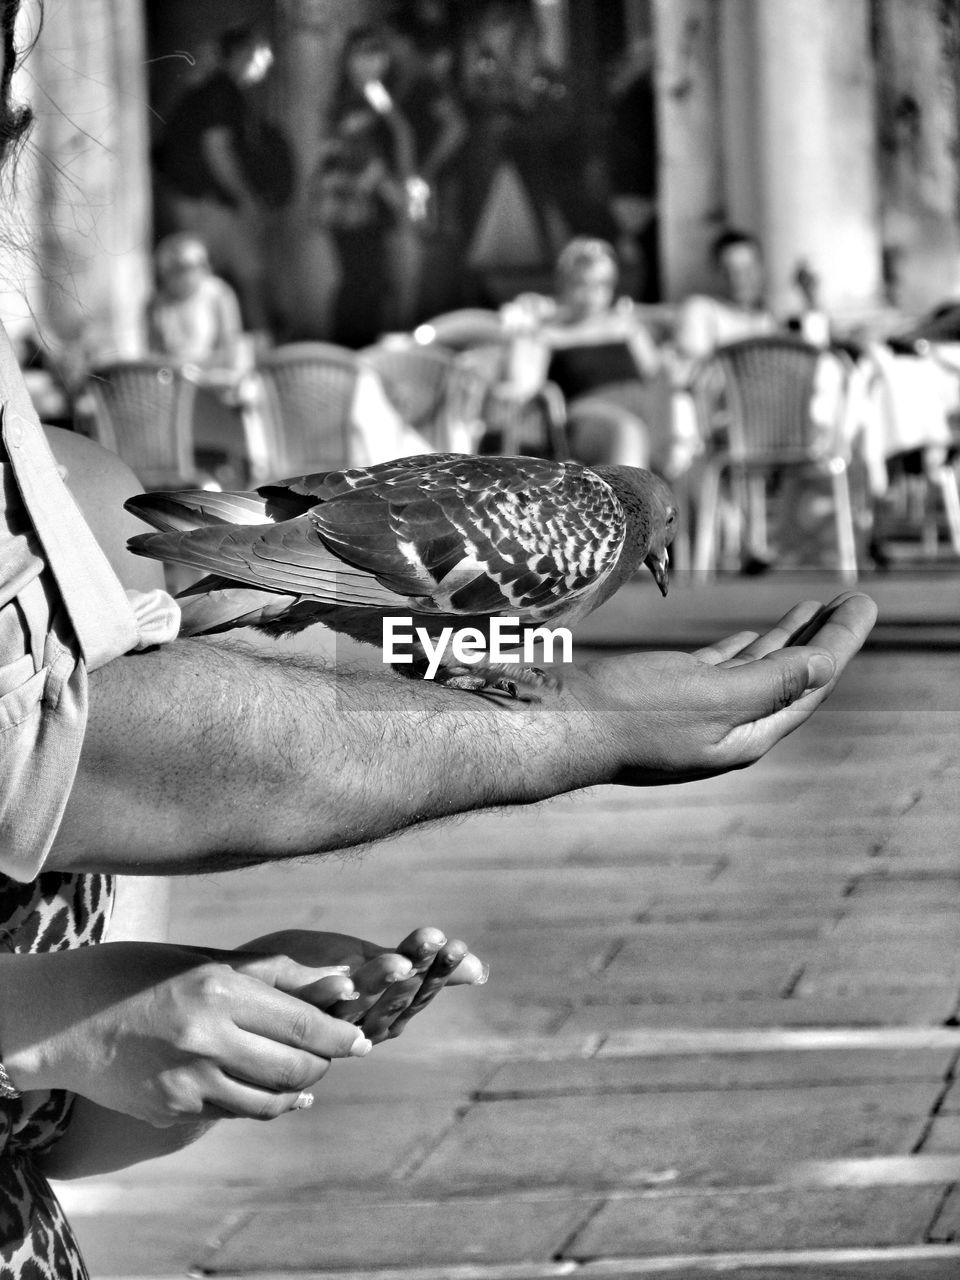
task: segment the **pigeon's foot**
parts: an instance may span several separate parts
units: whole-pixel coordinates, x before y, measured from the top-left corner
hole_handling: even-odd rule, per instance
[[[516,701],[525,693],[531,695],[544,691],[557,692],[561,687],[560,679],[536,667],[528,667],[512,664],[485,664],[474,666],[443,666],[434,677],[435,682],[449,688],[478,693],[503,693]]]

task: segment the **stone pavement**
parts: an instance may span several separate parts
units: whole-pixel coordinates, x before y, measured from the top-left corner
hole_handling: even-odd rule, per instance
[[[693,785],[634,793],[609,787],[521,811],[473,816],[351,856],[178,881],[178,938],[227,946],[270,930],[295,926],[337,929],[389,942],[425,922],[465,938],[493,967],[486,988],[445,993],[402,1037],[359,1063],[335,1063],[312,1109],[266,1125],[224,1124],[188,1152],[114,1175],[60,1186],[96,1278],[197,1275],[275,1278],[310,1275],[378,1280],[513,1280],[734,1274],[748,1280],[953,1280],[960,1277],[960,655],[960,574],[876,583],[884,626],[811,723],[751,770]],[[693,640],[740,627],[740,612],[764,619],[810,590],[782,580],[679,593],[678,613],[654,621],[657,597],[631,586],[589,633],[592,643],[635,641],[632,628]]]

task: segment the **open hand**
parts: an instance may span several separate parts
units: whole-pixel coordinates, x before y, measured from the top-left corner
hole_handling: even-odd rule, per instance
[[[593,720],[595,741],[607,764],[608,781],[633,785],[674,783],[712,776],[753,763],[807,719],[831,692],[851,658],[859,651],[876,619],[876,606],[868,596],[847,591],[823,607],[817,601],[798,604],[766,633],[741,632],[691,654],[672,652],[635,653],[592,661],[583,668],[581,680],[567,685],[584,704]]]

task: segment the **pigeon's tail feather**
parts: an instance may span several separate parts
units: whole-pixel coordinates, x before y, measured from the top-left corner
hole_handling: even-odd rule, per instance
[[[258,525],[272,522],[266,512],[267,500],[256,493],[200,490],[186,490],[173,492],[159,491],[141,494],[127,500],[125,508],[149,525],[161,532],[177,533],[190,531],[212,525]]]
[[[270,626],[283,611],[294,610],[298,597],[243,587],[228,587],[206,591],[202,594],[185,593],[177,598],[181,609],[180,636],[194,636],[218,633],[248,626],[272,631]],[[296,625],[282,627],[287,632],[299,629]],[[312,619],[307,619],[300,624],[305,627]]]
[[[326,548],[312,529],[310,517],[301,517],[278,524],[244,527],[219,524],[180,533],[150,533],[137,535],[127,541],[129,550],[136,554],[180,564],[230,580],[233,585],[245,585],[289,596],[303,596],[323,602],[371,607],[394,607],[400,598],[369,573],[346,564]]]

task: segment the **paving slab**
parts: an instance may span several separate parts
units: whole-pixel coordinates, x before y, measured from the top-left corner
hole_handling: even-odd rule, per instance
[[[670,1179],[700,1185],[749,1185],[772,1181],[779,1172],[801,1160],[909,1153],[918,1141],[940,1089],[937,1084],[899,1083],[838,1087],[661,1093],[566,1095],[559,1106],[556,1098],[529,1098],[474,1104],[411,1174],[416,1184],[446,1185],[454,1176],[465,1189],[523,1185],[530,1182],[593,1187]]]
[[[460,1198],[443,1201],[419,1200],[382,1204],[323,1202],[298,1209],[255,1213],[230,1233],[223,1243],[195,1260],[206,1274],[238,1274],[270,1268],[291,1271],[321,1269],[480,1264],[550,1260],[600,1205],[591,1197],[540,1198]]]
[[[583,1260],[599,1257],[684,1254],[704,1252],[858,1246],[877,1247],[908,1242],[921,1243],[943,1200],[943,1187],[848,1189],[763,1188],[708,1193],[655,1192],[629,1199],[611,1199],[568,1245],[564,1255]]]
[[[646,1260],[613,1260],[587,1264],[577,1271],[578,1280],[638,1280],[658,1275],[680,1276],[684,1280],[714,1280],[718,1274],[743,1280],[957,1280],[960,1253],[949,1247],[932,1247],[910,1251],[893,1248],[885,1250],[811,1250],[804,1253],[789,1252],[778,1257],[771,1254],[768,1261],[753,1255],[729,1254],[703,1258],[677,1259],[675,1263]]]
[[[950,1188],[941,1205],[939,1212],[928,1233],[928,1238],[934,1242],[947,1243],[960,1241],[960,1185],[956,1184]]]
[[[960,1152],[960,1114],[940,1114],[933,1120],[929,1133],[925,1138],[922,1147],[923,1152]]]
[[[231,1232],[247,1215],[236,1211],[189,1209],[170,1214],[154,1206],[150,1212],[133,1215],[106,1212],[93,1215],[69,1213],[75,1232],[82,1245],[83,1255],[91,1276],[98,1280],[102,1277],[153,1276],[164,1277],[188,1275],[198,1257],[215,1246],[223,1234]]]
[[[822,921],[780,921],[733,928],[691,921],[681,932],[671,925],[641,925],[629,933],[603,973],[602,998],[617,998],[628,992],[632,999],[676,999],[696,993],[703,999],[716,995],[776,995],[786,992],[814,949]]]
[[[702,1089],[778,1088],[787,1085],[829,1085],[876,1081],[922,1080],[944,1082],[956,1059],[956,1050],[810,1050],[792,1052],[712,1053],[634,1057],[598,1057],[552,1061],[546,1068],[542,1062],[514,1061],[496,1068],[474,1094],[480,1100],[527,1096]],[[816,1106],[815,1095],[811,1095],[811,1106]]]
[[[881,992],[874,989],[856,993],[805,997],[792,993],[789,998],[684,999],[607,1005],[594,1001],[571,1010],[561,1029],[572,1037],[594,1033],[634,1033],[645,1028],[790,1027],[820,1027],[925,1026],[938,1025],[955,1011],[958,997],[953,989],[943,989]]]

